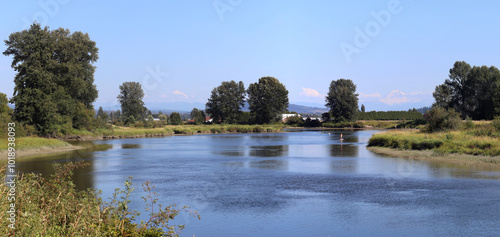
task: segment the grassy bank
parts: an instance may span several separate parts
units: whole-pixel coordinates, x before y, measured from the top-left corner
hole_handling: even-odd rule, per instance
[[[79,130],[74,130],[72,134],[68,135],[63,138],[74,138],[80,136],[88,139],[113,138],[139,137],[156,136],[164,136],[177,134],[182,135],[208,134],[229,133],[244,133],[279,132],[283,130],[283,125],[216,125],[169,125],[159,128],[146,128],[124,127],[120,127],[116,126],[111,129],[101,129],[90,132],[91,131]]]
[[[158,136],[181,135],[210,134],[235,133],[269,133],[283,131],[283,125],[179,125],[177,126],[167,126],[160,128],[145,128],[123,127],[115,127],[112,129],[102,129],[91,132],[84,130],[74,130],[72,134],[59,138],[70,140],[90,140],[113,139],[125,138],[148,137]],[[50,139],[38,137],[20,137],[16,139],[16,150],[20,151],[17,155],[18,157],[38,154],[59,152],[77,149],[80,149],[80,147],[73,146],[66,142],[56,139]],[[8,140],[5,138],[0,141],[0,159],[6,158]]]
[[[84,148],[82,147],[74,146],[64,141],[56,139],[51,139],[36,137],[20,137],[15,140],[16,157],[21,157],[26,156],[46,154],[52,153],[63,152],[80,149]],[[0,145],[0,161],[7,161],[8,146],[8,142],[6,138],[1,140]]]
[[[42,147],[57,148],[61,147],[70,146],[72,146],[66,142],[56,139],[51,139],[36,137],[19,137],[21,138],[16,138],[15,145],[16,150],[35,149]],[[1,140],[0,145],[0,151],[5,150],[7,150],[8,146],[8,142],[6,138]]]
[[[392,131],[373,135],[368,142],[368,146],[394,148],[402,150],[431,150],[435,155],[454,154],[462,154],[488,156],[500,156],[500,133],[494,127],[489,124],[479,124],[472,128],[467,128],[457,131],[430,133],[426,133],[414,130],[412,131]]]

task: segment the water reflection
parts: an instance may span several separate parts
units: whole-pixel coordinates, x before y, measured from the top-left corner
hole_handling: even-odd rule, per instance
[[[210,140],[211,144],[210,148],[212,153],[216,155],[221,155],[231,157],[240,157],[245,156],[245,148],[248,144],[248,140],[246,136],[230,134],[229,135],[223,134],[225,135],[214,135]]]
[[[254,161],[250,162],[250,167],[255,168],[261,169],[278,170],[284,171],[288,170],[288,161],[284,160],[280,160],[274,159],[272,160],[264,160]]]
[[[141,144],[123,144],[121,145],[122,149],[138,149],[142,148]]]
[[[330,148],[330,156],[333,157],[358,157],[359,147],[357,143],[359,142],[359,137],[351,132],[348,133],[342,133],[338,134],[338,133],[334,136],[330,136],[330,139],[332,143],[329,148]],[[343,141],[340,140],[340,134],[343,134]]]
[[[54,154],[35,155],[24,157],[15,164],[18,171],[26,173],[40,173],[47,177],[55,173],[53,165],[57,163],[62,163],[83,161],[89,164],[88,166],[74,170],[74,182],[77,188],[81,190],[94,187],[94,176],[90,174],[95,170],[94,161],[94,152],[99,151],[105,151],[113,147],[109,144],[96,144],[90,141],[86,141],[84,142],[70,142],[71,144],[84,147],[86,148],[84,149],[77,150]]]
[[[259,157],[278,157],[287,156],[288,154],[288,146],[286,145],[277,145],[273,146],[251,146],[250,149],[250,156]]]

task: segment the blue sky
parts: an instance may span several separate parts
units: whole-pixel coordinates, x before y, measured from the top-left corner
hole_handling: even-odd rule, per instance
[[[54,29],[61,27],[88,33],[99,49],[95,81],[100,93],[95,105],[117,105],[118,86],[124,81],[137,81],[143,83],[146,104],[205,103],[210,95],[210,91],[224,81],[243,81],[246,86],[264,76],[275,76],[288,88],[290,103],[323,105],[330,82],[342,78],[353,80],[360,95],[360,104],[365,104],[367,110],[399,110],[432,105],[434,88],[448,77],[448,71],[455,61],[463,60],[473,65],[492,65],[500,67],[500,46],[499,41],[500,1],[418,1],[414,0],[348,1],[268,1],[252,0],[118,1],[41,0],[37,1],[4,1],[0,14],[0,38],[5,41],[9,34],[26,28],[35,20]],[[12,58],[0,55],[0,91],[12,97],[14,72],[10,67]],[[0,52],[7,48],[2,42]]]

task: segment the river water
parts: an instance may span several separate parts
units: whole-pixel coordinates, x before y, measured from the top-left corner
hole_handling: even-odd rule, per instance
[[[141,210],[144,206],[141,196],[145,196],[140,185],[148,179],[155,186],[161,203],[187,205],[200,213],[201,220],[182,214],[176,217],[174,224],[185,224],[186,228],[180,236],[408,236],[500,236],[500,172],[496,170],[478,170],[473,168],[439,163],[432,163],[380,156],[365,149],[367,141],[375,131],[335,131],[325,132],[309,130],[269,134],[230,134],[111,140],[80,143],[89,149],[18,162],[17,169],[26,172],[41,172],[47,175],[53,172],[52,164],[83,160],[88,161],[90,166],[75,171],[75,182],[79,188],[91,188],[102,189],[104,197],[110,197],[116,187],[123,188],[125,179],[132,175],[135,189],[131,208]],[[340,142],[340,133],[344,139]]]

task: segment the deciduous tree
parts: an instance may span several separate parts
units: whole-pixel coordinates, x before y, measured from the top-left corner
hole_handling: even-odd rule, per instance
[[[89,117],[80,115],[90,115],[91,120],[93,116],[93,103],[97,97],[98,92],[94,83],[94,73],[96,67],[92,65],[98,60],[98,49],[95,42],[91,40],[87,33],[77,32],[72,33],[66,29],[59,29],[50,31],[48,27],[43,28],[35,22],[28,30],[12,33],[5,42],[7,49],[2,53],[7,56],[13,56],[12,67],[17,72],[14,79],[14,94],[11,100],[15,105],[14,114],[17,121],[27,124],[36,126],[39,133],[44,135],[56,132],[61,132],[61,128],[83,128],[80,126],[92,126],[93,122],[88,122]]]
[[[221,83],[221,85],[217,87],[212,90],[211,96],[206,104],[206,111],[213,119],[213,121],[220,121],[223,123],[235,123],[241,115],[241,110],[244,104],[245,100],[246,93],[244,85],[241,81],[237,83],[233,81],[228,82],[226,81]]]
[[[287,110],[289,104],[288,95],[288,91],[284,85],[277,79],[273,77],[261,77],[257,83],[251,83],[247,91],[248,95],[248,101],[252,115],[256,123],[264,124],[274,122],[279,120],[279,115]]]
[[[140,83],[138,82],[125,82],[119,86],[120,90],[120,93],[117,98],[121,104],[122,115],[126,118],[134,117],[134,120],[144,120],[147,109],[144,105],[143,99],[144,95],[144,92]]]
[[[350,121],[354,119],[356,114],[358,110],[358,95],[356,92],[356,86],[351,79],[340,79],[338,80],[333,80],[330,85],[328,93],[326,97],[326,107],[330,109],[330,113],[335,121]]]

